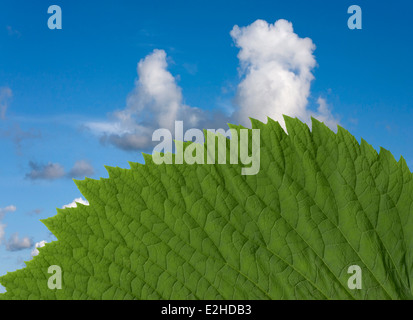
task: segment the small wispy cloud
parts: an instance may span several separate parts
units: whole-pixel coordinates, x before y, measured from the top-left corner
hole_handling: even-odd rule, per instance
[[[48,164],[41,164],[31,161],[29,163],[30,168],[30,172],[26,174],[26,178],[32,180],[53,180],[61,178],[65,176],[65,171],[63,167],[63,166],[58,163],[53,163],[49,162]]]
[[[27,130],[23,130],[19,124],[15,124],[11,126],[8,129],[0,131],[0,137],[5,138],[10,138],[16,146],[17,154],[20,155],[22,154],[22,146],[24,141],[28,140],[41,138],[41,133],[38,129],[31,128]]]
[[[320,121],[323,122],[328,126],[333,129],[335,129],[335,128],[339,122],[338,118],[332,114],[332,110],[330,106],[327,103],[326,99],[321,97],[320,96],[317,100],[318,106],[317,110],[317,114],[313,115]]]
[[[34,215],[38,215],[42,213],[43,211],[43,209],[35,208],[37,209],[32,210],[28,212],[27,211],[27,215],[33,216]]]
[[[73,178],[83,178],[87,176],[92,176],[94,173],[94,169],[93,167],[88,161],[84,160],[78,160],[80,161],[76,161],[74,165],[68,174],[68,177]]]
[[[7,226],[7,225],[1,223],[1,221],[5,216],[6,214],[10,212],[14,212],[17,210],[16,206],[12,205],[9,205],[9,206],[2,208],[0,208],[0,245],[4,243],[5,237],[5,230]]]
[[[21,37],[21,33],[17,30],[15,29],[11,26],[6,26],[6,29],[9,36]]]
[[[3,219],[6,213],[13,212],[17,210],[16,206],[12,205],[10,205],[4,208],[0,208],[0,220]]]
[[[7,225],[0,223],[0,245],[3,244],[5,236],[5,230],[6,226]]]
[[[6,233],[5,228],[6,230],[7,225],[2,223],[1,222],[1,221],[5,216],[7,213],[14,212],[18,209],[13,205],[9,205],[9,206],[2,208],[0,208],[0,245],[5,244],[7,252],[8,251],[17,251],[29,248],[32,246],[32,240],[28,237],[19,238],[19,237],[18,233],[14,233],[9,239],[8,241],[5,241]]]
[[[29,162],[30,171],[25,175],[26,179],[33,180],[51,180],[49,181],[60,179],[65,177],[68,178],[83,178],[87,176],[92,176],[94,173],[94,168],[88,161],[84,160],[80,160],[75,162],[75,163],[71,170],[67,174],[64,167],[59,163],[54,163],[50,162],[46,164],[43,164],[32,161]]]
[[[33,245],[33,241],[28,237],[26,237],[20,238],[18,233],[14,233],[7,242],[6,245],[6,250],[9,251],[18,251],[31,248]]]
[[[10,100],[12,97],[13,96],[12,91],[9,87],[0,87],[0,119],[3,120],[6,118],[6,113],[8,109]]]

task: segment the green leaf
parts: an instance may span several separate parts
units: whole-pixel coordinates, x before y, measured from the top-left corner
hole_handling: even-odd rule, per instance
[[[353,136],[340,126],[336,134],[313,118],[312,131],[299,120],[285,117],[288,136],[278,124],[269,118],[267,125],[252,119],[252,127],[261,131],[261,166],[258,175],[242,176],[241,165],[230,164],[202,165],[155,165],[150,155],[145,155],[145,164],[130,163],[131,169],[108,168],[109,179],[75,181],[90,205],[57,210],[59,214],[43,222],[59,240],[40,248],[40,254],[28,263],[26,268],[8,274],[0,279],[7,291],[0,299],[412,299],[413,199],[412,175],[403,158],[397,162],[389,152],[383,149],[378,153],[362,139],[360,145]],[[61,291],[48,289],[48,268],[52,265],[61,266],[63,278]],[[348,267],[358,265],[362,271],[362,289],[350,289]],[[238,131],[243,127],[230,126]]]

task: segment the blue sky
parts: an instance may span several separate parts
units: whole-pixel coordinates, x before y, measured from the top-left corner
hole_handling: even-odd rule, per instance
[[[53,241],[53,237],[39,220],[56,215],[56,210],[82,196],[71,179],[107,177],[104,165],[128,167],[127,161],[142,161],[141,151],[150,151],[150,145],[142,140],[166,118],[195,116],[197,125],[222,124],[220,114],[228,121],[239,122],[247,115],[254,117],[266,112],[284,112],[284,105],[299,106],[296,116],[321,115],[333,126],[338,122],[358,138],[362,137],[376,148],[383,147],[390,150],[398,160],[401,154],[412,169],[413,162],[411,122],[413,118],[413,43],[412,2],[398,0],[392,1],[255,1],[36,1],[2,0],[0,6],[0,143],[1,148],[0,187],[0,228],[4,233],[0,246],[0,275],[24,267],[24,261],[29,260],[35,244],[41,241]],[[287,67],[294,64],[304,76],[298,80],[299,100],[272,92],[269,96],[278,100],[262,110],[253,92],[261,89],[257,83],[280,86],[281,92],[286,87],[276,81],[291,73]],[[347,8],[353,4],[359,5],[363,13],[363,30],[350,30],[347,26]],[[47,8],[54,3],[62,8],[63,30],[49,30]],[[161,91],[149,93],[143,89],[158,79],[164,84]],[[283,31],[292,42],[273,45]],[[237,24],[241,33],[230,33]],[[320,103],[329,111],[321,114]],[[303,53],[299,58],[292,56],[295,51]],[[281,18],[288,22],[272,25]],[[261,31],[264,39],[255,41]],[[162,101],[176,101],[171,106]],[[171,113],[169,108],[176,108],[178,113]]]

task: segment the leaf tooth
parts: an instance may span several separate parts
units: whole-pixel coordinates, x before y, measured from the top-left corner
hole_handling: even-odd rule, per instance
[[[320,121],[313,117],[311,117],[311,129],[312,135],[318,134],[319,135],[324,135],[328,137],[332,137],[336,135],[336,133],[328,127],[325,123]]]
[[[122,169],[118,167],[108,166],[106,165],[104,166],[109,175],[109,179],[116,177],[118,177],[120,174]]]
[[[145,164],[149,165],[153,165],[154,164],[153,161],[152,156],[151,154],[143,153],[142,151],[142,155],[144,159],[145,163]]]
[[[88,178],[87,177],[83,180],[76,180],[74,181],[76,185],[81,193],[90,204],[95,203],[96,205],[99,204],[104,205],[104,203],[99,195],[99,190],[101,189],[102,183],[105,180],[109,180],[107,179],[102,178],[99,180]]]
[[[277,137],[277,140],[280,141],[284,138],[288,136],[286,131],[283,129],[278,121],[276,121],[269,117],[267,117],[267,128],[274,132],[276,137]]]
[[[373,146],[368,143],[362,138],[361,139],[361,145],[360,143],[361,150],[362,152],[369,162],[370,165],[377,160],[378,156],[378,155],[377,151],[373,148]]]
[[[266,126],[266,124],[259,120],[254,118],[249,117],[250,123],[251,121],[252,129],[264,129]]]
[[[411,176],[412,174],[412,173],[409,167],[408,166],[406,161],[404,157],[402,156],[400,156],[400,158],[398,162],[398,164],[404,174],[406,174],[406,173]]]
[[[395,158],[392,153],[388,150],[382,147],[380,147],[379,158],[380,161],[386,161],[387,164],[392,166],[393,167],[397,166],[397,162]]]

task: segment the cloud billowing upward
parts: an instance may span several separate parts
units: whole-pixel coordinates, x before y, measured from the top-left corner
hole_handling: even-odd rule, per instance
[[[92,165],[87,161],[85,160],[78,160],[80,161],[76,161],[73,167],[67,175],[71,178],[83,178],[87,176],[92,176],[94,173],[94,169]]]
[[[19,237],[18,233],[14,233],[7,242],[6,245],[6,250],[11,251],[18,251],[30,248],[33,246],[33,242],[30,238],[26,237],[20,238]]]
[[[167,69],[167,58],[164,50],[155,49],[154,51],[139,62],[137,68],[138,78],[135,83],[135,88],[129,96],[127,100],[125,109],[116,111],[111,116],[110,120],[102,122],[90,122],[86,124],[87,128],[100,135],[102,142],[112,144],[121,149],[128,150],[136,150],[148,147],[151,143],[151,139],[153,131],[159,128],[166,128],[172,130],[174,125],[174,120],[183,120],[186,125],[194,127],[198,125],[200,121],[203,117],[203,113],[200,109],[188,106],[183,103],[182,90],[177,84],[176,80],[173,76]]]
[[[84,160],[80,160],[75,162],[75,163],[71,170],[67,174],[64,168],[61,164],[57,163],[40,164],[32,161],[29,162],[30,172],[26,174],[26,179],[35,180],[54,180],[66,177],[69,178],[83,178],[86,176],[92,176],[94,173],[94,169],[92,165],[88,161]]]
[[[299,118],[308,123],[312,115],[327,121],[329,124],[336,123],[324,100],[316,113],[308,109],[308,98],[310,94],[310,85],[314,77],[311,70],[317,65],[313,53],[315,46],[310,38],[300,38],[293,30],[292,24],[285,20],[278,20],[273,25],[262,20],[258,20],[250,25],[242,28],[235,26],[230,33],[236,45],[240,50],[238,54],[241,73],[244,77],[238,86],[236,101],[238,108],[233,116],[244,125],[249,125],[249,116],[265,122],[268,116],[284,125],[283,114]]]
[[[250,25],[243,27],[234,26],[230,33],[236,46],[240,49],[238,55],[241,79],[234,98],[233,114],[229,116],[222,113],[204,110],[186,105],[183,101],[182,90],[171,73],[167,69],[167,60],[165,51],[156,49],[138,63],[138,78],[135,83],[135,87],[127,100],[125,109],[113,112],[107,121],[88,122],[84,125],[100,137],[101,142],[111,144],[123,150],[141,150],[152,146],[151,138],[153,131],[162,127],[172,131],[175,119],[184,121],[184,128],[218,129],[227,127],[227,122],[240,123],[246,126],[250,126],[249,116],[265,122],[268,116],[284,125],[283,114],[299,118],[308,124],[312,115],[332,127],[338,122],[334,117],[325,100],[319,97],[317,110],[311,110],[308,105],[311,83],[314,78],[312,71],[317,64],[313,53],[316,47],[310,38],[300,38],[294,31],[291,23],[285,20],[278,20],[273,25],[259,19]]]
[[[0,119],[3,120],[5,119],[7,110],[9,106],[9,102],[12,96],[12,90],[8,87],[0,87]]]

